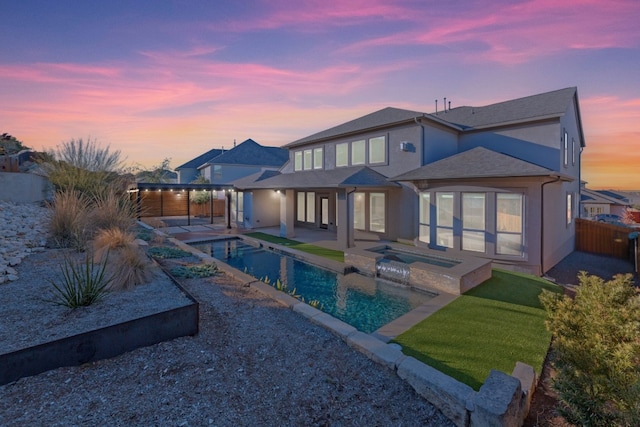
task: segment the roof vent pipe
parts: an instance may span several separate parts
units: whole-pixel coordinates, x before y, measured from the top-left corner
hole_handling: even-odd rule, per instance
[[[447,101],[445,96],[444,98],[444,111],[446,114],[447,110]]]
[[[451,108],[451,101],[449,101],[448,106],[448,110],[452,109]]]
[[[438,101],[436,98],[435,103],[435,113],[437,116],[438,112]]]

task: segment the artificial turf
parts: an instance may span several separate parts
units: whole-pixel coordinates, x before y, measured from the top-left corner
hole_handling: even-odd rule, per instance
[[[314,245],[280,237],[260,232],[253,232],[245,234],[250,237],[285,246],[291,247],[304,252],[324,257],[335,261],[344,262],[344,253],[341,251],[329,249]]]
[[[543,289],[554,292],[562,292],[560,287],[543,279],[533,276],[494,269],[490,279],[462,295],[452,302],[393,340],[403,347],[403,352],[478,390],[492,369],[511,374],[517,360],[533,367],[539,376],[550,343],[551,335],[545,328],[546,313],[538,298]]]

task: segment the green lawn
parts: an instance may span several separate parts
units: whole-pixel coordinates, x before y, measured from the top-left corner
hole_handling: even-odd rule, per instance
[[[550,342],[551,335],[544,327],[546,314],[537,297],[545,289],[555,292],[562,292],[560,287],[538,277],[499,270],[493,270],[492,278],[466,293],[398,337],[394,341],[403,346],[403,352],[478,390],[492,369],[511,374],[517,360],[533,367],[539,376]]]
[[[252,233],[247,233],[246,236],[285,246],[291,247],[301,251],[320,256],[336,261],[344,262],[344,252],[325,248],[314,245],[280,237],[260,232],[254,232]]]

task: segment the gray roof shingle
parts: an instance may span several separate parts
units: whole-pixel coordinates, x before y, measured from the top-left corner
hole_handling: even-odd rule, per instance
[[[415,111],[401,109],[389,107],[380,110],[342,124],[295,141],[284,146],[290,148],[310,142],[334,137],[339,135],[352,133],[371,128],[386,126],[413,120],[413,119],[424,115],[424,113]]]
[[[207,162],[210,161],[224,152],[224,150],[218,149],[212,149],[201,155],[175,168],[175,170],[186,169],[196,169]]]
[[[453,129],[461,131],[500,125],[562,116],[578,92],[576,87],[567,88],[498,103],[480,107],[463,106],[431,114],[415,111],[388,107],[339,125],[297,140],[286,145],[285,148],[293,148],[298,146],[354,133],[410,122],[417,118],[423,118],[440,123]]]
[[[480,107],[474,107],[464,106],[451,109],[445,112],[441,111],[436,115],[441,119],[465,128],[476,128],[522,121],[562,116],[566,111],[577,91],[576,86],[498,103]]]
[[[365,166],[358,166],[318,171],[307,171],[283,174],[278,174],[274,176],[270,176],[263,174],[257,174],[245,179],[244,178],[233,182],[234,186],[241,189],[292,189],[315,188],[372,187],[398,187],[397,183],[390,182],[387,177]]]
[[[436,180],[455,179],[497,178],[532,176],[555,176],[560,175],[550,169],[481,147],[477,147],[467,151],[448,157],[397,176],[390,180],[395,181]]]
[[[278,147],[266,147],[259,144],[252,139],[248,139],[229,150],[205,163],[208,164],[246,165],[255,166],[280,167],[289,160],[288,150]]]

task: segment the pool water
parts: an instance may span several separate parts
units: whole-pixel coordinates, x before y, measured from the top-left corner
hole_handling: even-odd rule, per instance
[[[197,249],[239,270],[263,280],[267,278],[273,286],[278,279],[287,286],[288,291],[293,290],[307,302],[319,301],[318,308],[366,333],[370,333],[426,302],[435,295],[393,285],[381,280],[354,273],[343,275],[312,265],[283,254],[249,245],[238,239],[191,244]]]

